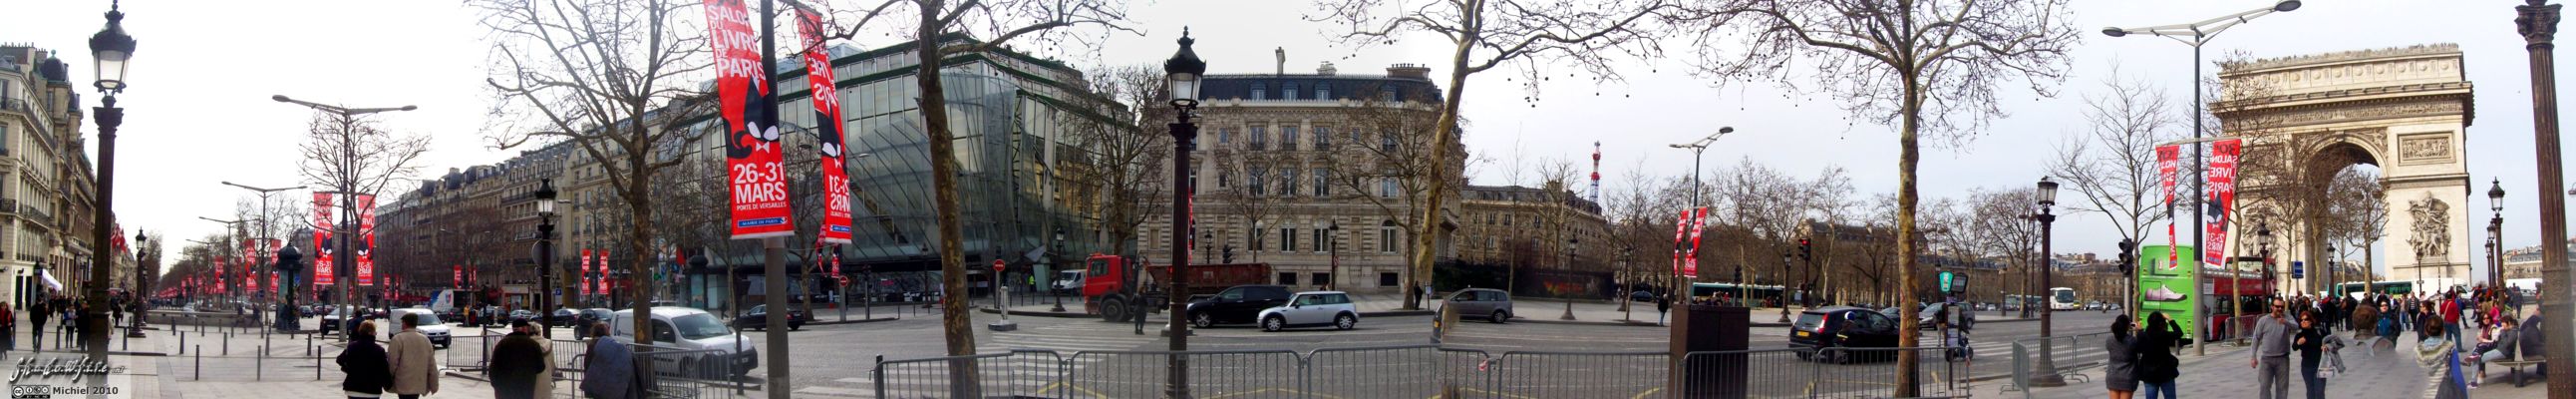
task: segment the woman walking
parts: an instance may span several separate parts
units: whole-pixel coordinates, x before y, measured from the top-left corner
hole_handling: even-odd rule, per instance
[[[2321,364],[2324,346],[2331,333],[2321,326],[2314,311],[2300,311],[2299,316],[2299,329],[2292,347],[2301,355],[2299,371],[2305,386],[2307,399],[2324,399],[2326,380],[2320,377],[2319,370]]]
[[[2143,389],[2145,399],[2173,399],[2177,395],[2175,382],[2179,375],[2179,360],[2174,355],[2175,349],[2193,342],[2183,331],[2162,312],[2154,312],[2149,315],[2146,324],[2138,336],[2132,351],[2136,357],[2133,363],[2133,376]]]
[[[2137,356],[2133,349],[2136,344],[2136,337],[2131,334],[2136,330],[2129,315],[2125,314],[2116,317],[2111,326],[2111,333],[2104,345],[2107,361],[2104,380],[2111,399],[2132,399],[2140,384],[2136,377],[2134,364]]]
[[[2466,387],[2460,379],[2454,341],[2446,335],[2442,320],[2438,317],[2423,317],[2416,325],[2420,339],[2417,351],[2419,364],[2426,372],[2427,381],[2425,390],[2420,397],[2431,399],[2464,399],[2468,397]]]
[[[360,323],[350,331],[348,347],[335,360],[345,373],[343,384],[344,394],[352,399],[379,398],[390,384],[392,379],[390,364],[386,352],[374,339],[375,328],[372,323]]]

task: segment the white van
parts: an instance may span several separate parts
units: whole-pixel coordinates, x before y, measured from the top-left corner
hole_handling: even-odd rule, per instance
[[[720,377],[725,378],[745,376],[759,365],[757,346],[729,328],[713,314],[700,309],[664,306],[651,308],[653,345],[656,351],[678,351],[682,354],[654,355],[656,375],[702,378]],[[616,310],[611,323],[612,339],[623,344],[634,344],[634,310]]]

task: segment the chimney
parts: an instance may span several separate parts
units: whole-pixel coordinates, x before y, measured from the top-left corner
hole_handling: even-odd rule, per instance
[[[1388,77],[1393,78],[1408,78],[1413,79],[1428,80],[1428,73],[1430,69],[1419,64],[1411,64],[1393,64],[1386,69]]]
[[[1317,74],[1325,76],[1331,76],[1335,75],[1337,71],[1332,62],[1325,60],[1317,70]]]
[[[1274,54],[1277,61],[1275,75],[1284,75],[1284,66],[1286,61],[1285,56],[1284,47],[1279,47],[1274,49]]]

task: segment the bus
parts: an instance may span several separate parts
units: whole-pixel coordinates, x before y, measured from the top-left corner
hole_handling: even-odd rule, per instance
[[[2081,306],[2078,302],[2074,290],[2067,287],[2055,287],[2050,289],[2050,293],[2048,298],[2050,310],[2076,310]]]

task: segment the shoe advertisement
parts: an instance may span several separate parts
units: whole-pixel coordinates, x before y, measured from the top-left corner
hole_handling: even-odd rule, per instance
[[[2168,318],[2176,321],[2184,331],[2195,331],[2195,318],[2191,313],[2205,291],[2194,289],[2193,275],[2199,268],[2190,266],[2196,264],[2198,252],[2183,246],[2177,254],[2175,247],[2161,246],[2143,246],[2139,251],[2137,270],[2139,305],[2133,317],[2143,321],[2151,312],[2163,312]],[[2178,259],[2169,255],[2179,255]]]

